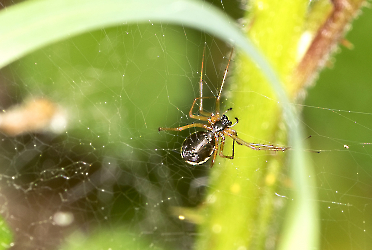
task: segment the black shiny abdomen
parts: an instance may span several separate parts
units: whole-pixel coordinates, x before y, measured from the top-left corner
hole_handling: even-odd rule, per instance
[[[214,134],[211,132],[207,132],[199,131],[192,134],[184,140],[181,150],[181,155],[184,160],[188,163],[192,165],[197,165],[201,164],[205,162],[209,159],[212,154],[214,150],[215,142]]]

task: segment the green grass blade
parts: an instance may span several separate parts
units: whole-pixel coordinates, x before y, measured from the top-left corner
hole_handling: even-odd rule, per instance
[[[144,0],[131,0],[127,1],[115,0],[104,2],[96,0],[82,0],[78,1],[68,0],[55,0],[51,1],[27,1],[4,10],[0,12],[0,23],[7,23],[0,27],[1,38],[0,43],[0,68],[35,50],[52,43],[86,32],[106,27],[134,22],[145,22],[149,21],[168,22],[193,27],[209,33],[218,37],[225,41],[243,49],[253,61],[257,63],[272,84],[283,105],[289,103],[281,84],[275,73],[264,58],[240,30],[234,21],[210,5],[196,1],[187,1],[181,0],[177,1],[163,0],[154,1]],[[293,113],[289,110],[288,115],[293,119]]]

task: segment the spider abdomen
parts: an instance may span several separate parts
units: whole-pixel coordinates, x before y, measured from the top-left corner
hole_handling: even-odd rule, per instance
[[[207,132],[199,131],[194,133],[193,133],[185,139],[182,145],[181,151],[181,155],[184,160],[188,163],[192,165],[198,165],[202,164],[208,160],[211,156],[215,148],[215,140],[213,132]]]

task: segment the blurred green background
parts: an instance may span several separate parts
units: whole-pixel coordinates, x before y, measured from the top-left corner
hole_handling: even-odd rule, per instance
[[[304,123],[307,128],[307,134],[313,136],[308,141],[313,149],[325,151],[318,154],[312,154],[317,176],[317,187],[321,217],[321,235],[322,249],[370,249],[372,245],[371,224],[372,218],[371,189],[372,165],[371,158],[372,148],[369,144],[372,140],[371,126],[372,122],[371,110],[372,106],[372,68],[371,64],[372,52],[372,12],[370,8],[364,8],[362,13],[356,19],[346,37],[355,47],[351,49],[341,46],[337,50],[336,54],[330,58],[326,68],[320,74],[315,86],[309,88],[303,110]],[[350,146],[348,150],[344,145]]]
[[[47,98],[65,108],[68,115],[67,132],[59,135],[27,134],[13,138],[2,135],[0,164],[11,167],[3,168],[1,173],[5,181],[2,187],[2,197],[6,197],[6,209],[9,213],[11,227],[19,230],[15,234],[19,249],[32,249],[36,246],[51,248],[64,241],[62,237],[70,235],[70,244],[75,245],[106,246],[105,238],[112,236],[108,246],[132,249],[190,249],[196,233],[195,224],[178,220],[171,212],[172,207],[195,207],[202,200],[209,170],[204,167],[190,168],[179,159],[179,147],[189,131],[178,133],[157,133],[158,126],[173,127],[192,122],[186,117],[193,98],[198,95],[198,84],[204,43],[207,43],[205,66],[205,95],[214,96],[222,78],[228,47],[212,37],[184,27],[149,22],[144,24],[126,25],[91,32],[50,46],[25,57],[2,70],[0,77],[1,90],[0,105],[3,110],[26,99]],[[372,143],[371,86],[372,31],[372,10],[365,8],[346,37],[355,47],[351,50],[343,47],[329,60],[328,67],[321,73],[315,86],[309,88],[303,108],[303,121],[308,130],[310,148],[323,152],[311,155],[316,170],[318,199],[321,215],[321,249],[368,249],[372,247],[371,181],[372,177],[371,165],[372,145],[362,143]],[[52,217],[56,211],[73,212],[76,223],[65,228],[54,227]],[[236,3],[231,4],[216,1],[215,5],[221,8],[224,12],[237,18],[243,13]],[[103,237],[93,237],[87,240],[82,235],[94,231]],[[286,199],[278,197],[278,203],[285,203]]]

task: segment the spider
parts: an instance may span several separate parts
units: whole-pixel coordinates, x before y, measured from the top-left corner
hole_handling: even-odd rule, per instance
[[[253,143],[249,143],[239,138],[236,131],[231,128],[239,122],[238,118],[235,118],[234,124],[225,114],[232,109],[231,107],[222,113],[220,113],[220,103],[221,95],[224,84],[233,52],[232,50],[225,70],[219,92],[216,98],[215,111],[214,113],[209,113],[203,110],[203,99],[214,97],[203,97],[203,70],[205,47],[204,47],[200,79],[199,84],[200,96],[194,99],[188,117],[201,121],[207,122],[207,124],[199,123],[194,123],[175,128],[159,127],[158,131],[180,131],[191,128],[202,128],[205,130],[195,132],[188,136],[184,141],[181,148],[181,156],[188,164],[195,165],[199,165],[204,163],[212,157],[211,168],[214,164],[218,151],[221,158],[234,159],[234,146],[235,142],[240,145],[243,145],[255,150],[285,151],[289,147],[276,147],[273,145],[269,145]],[[233,139],[232,151],[232,155],[226,155],[223,153],[225,142],[225,137],[229,136]],[[194,107],[199,99],[199,114],[193,114]]]

